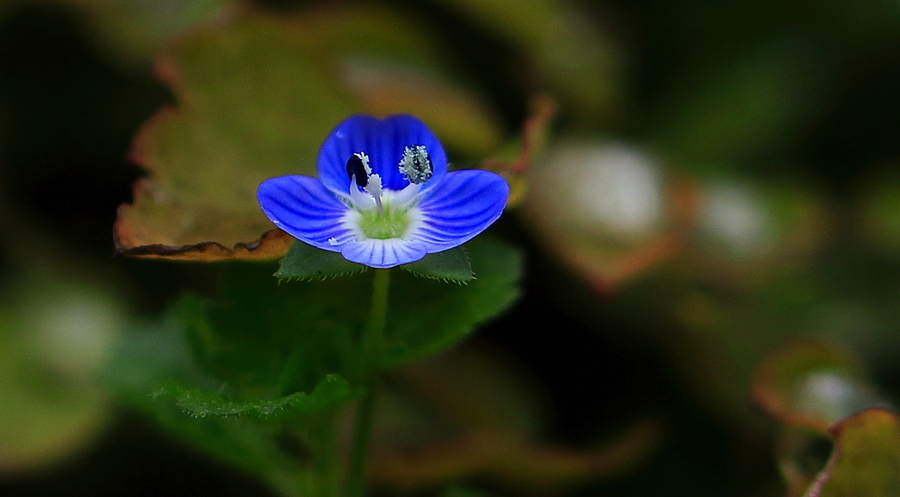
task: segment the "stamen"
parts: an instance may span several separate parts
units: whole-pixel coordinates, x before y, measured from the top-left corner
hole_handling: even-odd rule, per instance
[[[368,179],[368,185],[365,189],[367,193],[369,193],[375,201],[379,213],[383,212],[382,202],[381,198],[383,193],[381,176],[378,174],[371,174]]]
[[[426,147],[423,145],[411,145],[404,148],[403,155],[399,163],[399,170],[407,179],[412,184],[420,184],[429,180],[433,174],[433,166],[428,154]]]

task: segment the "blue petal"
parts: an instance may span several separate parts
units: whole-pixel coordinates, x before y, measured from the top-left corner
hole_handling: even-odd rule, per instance
[[[340,245],[356,237],[351,230],[343,225],[341,219],[347,209],[319,180],[305,176],[294,175],[273,178],[265,181],[258,188],[257,197],[262,210],[274,224],[296,238],[318,248],[335,252],[340,251]],[[337,244],[329,243],[332,237]]]
[[[328,189],[340,195],[346,195],[349,190],[350,181],[346,171],[347,160],[355,153],[363,152],[368,155],[373,172],[381,175],[383,188],[399,191],[409,183],[399,171],[399,163],[403,155],[404,147],[412,145],[425,145],[434,169],[432,178],[423,185],[423,192],[440,182],[446,171],[447,163],[445,151],[436,136],[418,119],[409,115],[391,115],[382,120],[371,116],[357,115],[348,118],[339,124],[328,136],[320,149],[317,164],[319,178]]]
[[[415,235],[415,239],[425,243],[429,253],[447,250],[463,244],[486,229],[500,216],[507,202],[509,191],[508,185],[503,178],[492,172],[476,170],[464,170],[448,173],[443,180],[418,206],[422,213],[424,220],[423,225]]]
[[[341,250],[342,256],[347,260],[375,268],[388,268],[417,261],[424,257],[427,252],[426,246],[422,242],[397,239],[368,239],[366,240],[347,243]]]

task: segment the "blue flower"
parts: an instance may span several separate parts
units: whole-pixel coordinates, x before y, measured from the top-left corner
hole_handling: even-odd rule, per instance
[[[509,188],[504,179],[494,173],[478,170],[447,171],[447,158],[441,143],[421,121],[409,115],[392,115],[382,120],[369,116],[357,115],[344,120],[327,137],[318,154],[318,179],[297,175],[277,177],[264,181],[258,188],[258,200],[263,211],[274,224],[302,242],[327,251],[339,252],[347,260],[375,268],[387,268],[416,261],[428,254],[444,251],[461,245],[482,232],[500,216],[507,202]]]

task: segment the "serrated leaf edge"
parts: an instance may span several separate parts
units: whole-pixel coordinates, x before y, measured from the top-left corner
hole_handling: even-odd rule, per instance
[[[277,272],[272,275],[277,278],[279,283],[300,282],[325,281],[336,279],[336,278],[360,274],[367,272],[368,267],[359,264],[359,267],[344,272],[328,274],[320,276],[303,277],[299,276],[290,276],[286,277],[278,276]]]
[[[438,281],[445,283],[455,283],[461,286],[465,286],[477,279],[477,277],[474,271],[470,270],[470,278],[465,281],[438,277],[416,271],[407,267],[415,263],[405,264],[398,267],[417,277]],[[462,251],[464,257],[470,268],[471,268],[471,260],[468,251],[464,246],[459,247]]]
[[[174,392],[165,390],[164,385],[158,385],[154,390],[147,394],[152,400],[157,400],[161,397],[166,397],[175,401],[175,405],[185,414],[195,419],[203,419],[210,418],[223,419],[252,418],[268,420],[277,415],[277,413],[292,405],[296,401],[309,397],[325,382],[341,380],[340,375],[330,374],[325,377],[322,382],[309,393],[305,392],[295,392],[277,399],[261,399],[257,401],[247,401],[242,403],[249,404],[256,402],[281,402],[270,410],[265,410],[260,407],[250,407],[239,412],[227,413],[219,413],[215,412],[201,413],[184,405],[184,397],[191,394],[191,389],[180,386],[174,386]],[[227,403],[238,404],[243,402],[228,400],[222,397]],[[354,395],[351,390],[350,397]]]

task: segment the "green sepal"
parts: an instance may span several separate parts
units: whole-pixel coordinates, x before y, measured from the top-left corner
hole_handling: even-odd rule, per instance
[[[450,250],[426,255],[422,260],[400,266],[401,268],[417,276],[439,280],[447,282],[467,283],[475,278],[469,258],[464,248],[461,246]]]
[[[318,280],[346,275],[364,271],[367,267],[349,261],[343,258],[340,253],[319,249],[305,243],[298,241],[291,246],[280,263],[280,267],[273,275],[282,280]]]
[[[171,381],[165,383],[152,392],[151,396],[157,399],[164,398],[174,398],[176,405],[194,418],[217,417],[235,417],[242,416],[269,421],[273,421],[317,414],[333,407],[351,398],[353,394],[346,380],[338,375],[328,375],[308,394],[300,392],[272,399],[264,399],[249,401],[230,400],[226,395],[211,391],[203,390],[180,383]]]

